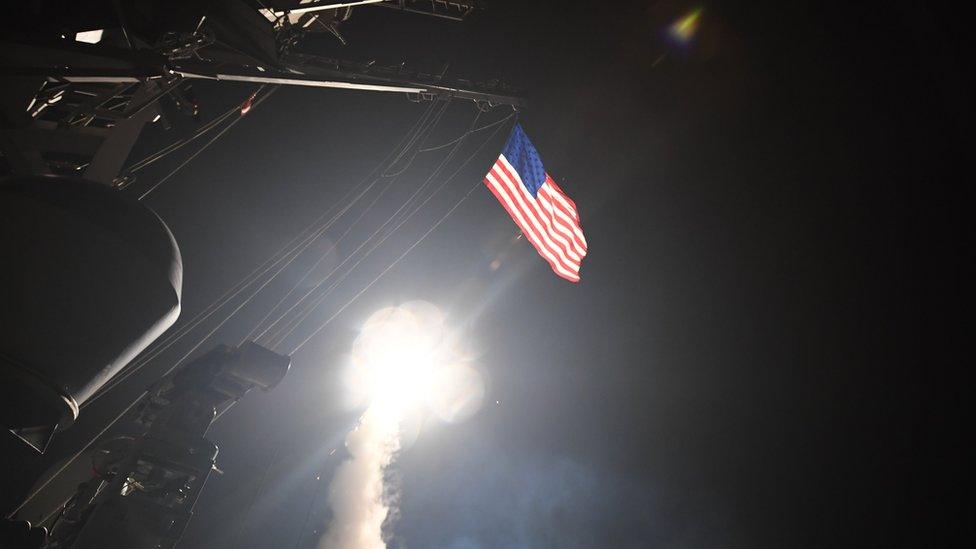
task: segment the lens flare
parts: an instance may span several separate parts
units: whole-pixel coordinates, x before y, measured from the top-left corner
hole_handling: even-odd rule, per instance
[[[696,8],[683,16],[670,25],[668,29],[668,33],[672,39],[683,44],[689,43],[694,37],[699,26],[702,12],[702,8]]]
[[[428,394],[427,403],[429,410],[441,420],[450,423],[457,423],[467,419],[480,409],[485,395],[485,385],[482,375],[471,366],[463,363],[451,363],[438,368],[433,372],[431,390]]]
[[[353,389],[363,397],[369,406],[397,416],[427,400],[433,387],[434,372],[445,358],[446,349],[444,344],[445,336],[443,316],[437,308],[424,302],[412,302],[401,306],[385,308],[375,313],[367,320],[353,345],[351,361]]]

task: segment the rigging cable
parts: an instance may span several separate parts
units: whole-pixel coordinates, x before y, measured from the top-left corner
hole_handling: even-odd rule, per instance
[[[190,136],[176,141],[170,144],[156,152],[134,163],[123,171],[125,175],[139,171],[190,143],[211,130],[236,112],[240,112],[241,104],[236,104],[228,110],[201,126]]]
[[[327,222],[325,226],[315,229],[317,225],[337,207],[343,203],[351,194],[361,188],[369,179],[368,175],[355,186],[347,191],[331,208],[318,217],[301,232],[264,263],[253,271],[204,311],[197,315],[197,317],[181,327],[182,333],[176,332],[150,352],[152,356],[145,356],[144,362],[150,360],[176,342],[173,338],[179,339],[187,332],[211,316],[218,309],[235,297],[258,278],[266,273],[284,258],[296,251],[302,251],[318,237],[323,228],[327,229],[338,220],[345,211],[340,212]],[[373,168],[370,175],[375,174],[418,129],[422,127],[433,108],[433,103],[401,139],[382,162]],[[357,203],[371,188],[374,182],[362,190],[352,201],[347,208]],[[297,246],[287,251],[284,250],[309,233]],[[276,260],[279,254],[284,254]],[[160,349],[161,344],[166,346]]]
[[[314,228],[351,194],[366,183],[405,143],[414,143],[412,135],[423,130],[427,120],[434,107],[433,102],[413,126],[408,131],[380,164],[376,165],[369,175],[348,191],[331,208],[321,215],[271,257],[200,313],[138,359],[119,372],[109,384],[98,391],[81,406],[86,406],[122,382],[157,356],[168,349],[190,331],[208,318],[282,261],[294,253],[286,265],[290,263],[366,194],[376,182],[375,180],[359,193],[346,208],[336,214],[322,227]],[[301,240],[298,245],[292,246],[296,241]],[[291,245],[291,250],[283,251]],[[303,240],[301,236],[309,233]]]
[[[259,321],[251,331],[243,338],[241,343],[252,338],[261,327],[274,313],[305,281],[326,258],[330,252],[338,246],[352,230],[375,205],[382,196],[390,189],[397,178],[395,176],[390,178],[383,190],[379,193],[342,234],[319,258],[312,266],[308,268],[300,279],[294,284],[290,290],[279,299]],[[415,138],[411,139],[403,150],[413,146],[417,137],[424,135],[424,140],[439,122],[450,101],[449,99],[432,122],[416,134]],[[328,279],[334,271],[326,275],[325,279]],[[380,179],[375,179],[371,185],[376,183]],[[408,162],[413,162],[416,155]],[[374,169],[371,176],[379,169]],[[402,153],[394,161],[402,157]],[[387,163],[385,162],[376,168]],[[268,328],[274,325],[273,322]],[[383,177],[382,173],[379,177]]]
[[[372,253],[409,220],[447,184],[448,179],[443,183],[408,213],[402,215],[401,210],[413,203],[415,199],[434,179],[453,157],[464,142],[456,139],[457,144],[442,161],[427,179],[401,207],[378,229],[365,241],[341,264],[334,269],[333,273],[339,269],[347,261],[352,259],[358,251],[376,237],[388,223],[400,220],[397,224],[359,258],[356,262],[319,296],[312,298],[306,306],[290,321],[284,324],[266,341],[273,348],[279,345],[354,271],[356,267],[368,258]],[[474,127],[481,115],[480,110],[470,125]],[[309,291],[303,299],[324,285],[325,279],[318,287]],[[467,136],[470,129],[462,136]]]
[[[12,512],[10,517],[19,510],[71,464],[106,432],[137,404],[150,394],[150,390],[146,390],[127,406],[111,421],[78,451],[74,454],[50,477],[36,489]],[[193,353],[229,320],[233,315],[247,304],[253,296],[267,285],[274,277],[267,281],[254,293],[219,323],[175,362],[159,378],[164,378],[174,371]]]
[[[351,305],[357,299],[367,291],[414,249],[421,243],[449,217],[483,182],[477,181],[440,219],[413,244],[380,273],[367,285],[320,325],[300,343],[289,351],[290,356],[297,352]],[[456,176],[467,163],[476,156],[484,146],[497,132],[497,128],[482,145],[450,176],[449,180]]]
[[[212,315],[217,309],[225,304],[231,299],[240,293],[246,286],[250,284],[253,280],[246,282],[243,279],[236,288],[239,286],[239,290],[233,292],[229,297],[226,292],[223,297],[218,299],[219,305],[215,302],[203,312],[197,315],[197,317],[182,327],[182,333],[172,333],[169,338],[159,345],[154,349],[150,351],[151,355],[146,355],[135,364],[131,365],[137,369],[143,365],[141,364],[151,360],[167,349],[187,332],[199,324],[204,320]],[[371,171],[370,175],[372,175],[387,163],[392,155],[398,150],[400,151],[394,159],[394,163],[400,159],[412,146],[418,137],[425,134],[431,130],[446,108],[446,104],[433,123],[425,128],[424,127],[430,114],[434,108],[437,102],[432,102],[431,104],[422,116],[401,140],[393,150],[388,154],[386,158]],[[117,377],[115,381],[109,387],[105,388],[106,391],[125,380],[129,374],[125,372],[121,372],[122,377]],[[354,188],[349,191],[339,200],[337,204],[341,204],[350,193],[356,189]],[[352,204],[355,204],[369,188],[354,199]],[[298,253],[303,252],[312,241],[308,241]],[[326,229],[337,220],[334,217],[324,229]],[[358,185],[360,186],[368,180],[369,176]],[[101,396],[101,391],[92,396],[95,397]],[[89,403],[97,398],[88,399],[85,404]],[[270,268],[260,273],[258,276],[265,274]],[[316,222],[329,213],[321,215]],[[313,240],[321,235],[317,235],[311,239]],[[370,183],[370,188],[376,182]],[[341,216],[344,212],[342,212],[337,216]],[[404,146],[404,141],[408,142]],[[251,273],[253,275],[257,270]],[[233,288],[228,293],[234,290]],[[412,157],[410,163],[412,163]],[[268,264],[266,263],[261,266]]]
[[[317,284],[310,289],[304,294],[293,304],[262,331],[258,333],[255,339],[261,339],[273,328],[279,323],[283,321],[295,308],[303,305],[305,301],[311,295],[322,288],[334,274],[355,257],[355,255],[373,239],[388,225],[393,222],[403,209],[411,204],[415,198],[429,183],[431,179],[443,166],[444,162],[449,159],[450,155],[435,169],[435,173],[424,182],[391,216],[364,241],[335,267]],[[275,333],[278,333],[283,327],[278,329]],[[396,178],[399,174],[392,176]],[[274,334],[271,335],[273,340]],[[439,114],[443,115],[443,111]]]
[[[147,396],[150,392],[147,390],[142,393],[129,404],[94,436],[69,458],[53,473],[42,483],[38,487],[31,491],[25,499],[13,510],[7,515],[8,519],[14,517],[19,511],[45,488],[79,457],[98,440],[115,424]],[[403,254],[399,257],[369,284],[327,320],[322,324],[309,336],[294,349],[296,351],[306,344],[309,340],[321,331],[330,322],[345,310],[356,299],[364,293],[394,266],[401,260],[421,242],[449,216],[460,204],[465,199],[472,193],[475,187],[473,187],[461,200],[429,230]],[[222,321],[200,340],[179,359],[174,363],[159,378],[164,378],[174,371],[194,352],[230,319],[237,312],[242,308],[274,278],[284,267],[281,268],[267,281],[266,281],[250,296],[240,305],[226,317]],[[483,148],[487,141],[497,133],[497,128],[488,139],[476,150],[474,154],[462,163],[461,167],[450,176],[447,181],[455,177],[466,164]],[[294,257],[285,264],[285,267],[294,260]],[[132,370],[127,375],[133,374],[136,370]],[[270,96],[270,92],[263,97],[266,98]],[[480,115],[479,111],[479,115],[475,117],[475,123]],[[397,228],[405,222],[405,218]],[[443,162],[436,172],[443,166]],[[343,211],[347,211],[351,204]],[[426,182],[421,188],[426,187]],[[363,195],[361,193],[357,200]],[[273,93],[275,88],[271,88]],[[97,396],[93,394],[93,399]],[[417,211],[415,209],[413,213]],[[379,244],[383,242],[381,240]]]
[[[439,145],[420,149],[419,152],[428,152],[437,150],[448,147],[458,141],[463,139],[469,135],[494,127],[508,121],[511,117],[511,115],[494,122],[490,123],[474,129],[467,132],[461,136],[455,139]]]
[[[348,270],[322,294],[313,299],[309,304],[290,321],[269,338],[267,342],[273,349],[281,345],[284,341],[335,289],[347,276],[378,247],[382,244],[410,219],[440,191],[471,160],[498,131],[497,128],[485,142],[480,145],[473,155],[464,161],[454,173],[442,182],[440,186],[431,193],[421,204],[417,206],[408,214],[389,232],[379,241],[375,244]],[[499,122],[507,121],[512,118],[514,114],[503,119]],[[457,146],[452,153],[457,151]]]
[[[180,170],[204,151],[238,123],[244,116],[239,116],[231,121],[228,125],[219,132],[171,171],[141,194],[137,199],[141,201],[176,174]],[[256,99],[252,104],[252,109],[256,108],[258,105],[272,95],[279,87],[275,86],[262,96]]]
[[[431,176],[421,185],[411,195],[394,213],[347,257],[327,275],[325,279],[305,293],[302,297],[264,330],[258,334],[257,339],[263,338],[274,327],[298,307],[315,292],[321,289],[332,275],[340,269],[349,261],[353,259],[360,250],[368,244],[391,223],[395,221],[402,211],[412,203],[419,194],[423,191],[450,160],[456,152],[458,147],[455,147],[435,169]],[[273,341],[289,323],[286,323],[268,338],[268,342]],[[374,246],[361,258],[356,263],[353,268],[368,256],[376,246]],[[473,121],[472,126],[476,123],[481,113],[480,111]],[[324,295],[328,294],[335,285],[333,284]],[[340,278],[340,282],[349,274],[347,273]],[[321,296],[313,299],[325,299]],[[388,233],[383,240],[389,237]]]
[[[338,246],[352,230],[375,205],[378,201],[392,185],[395,180],[391,180],[387,184],[357,217],[315,262],[292,287],[286,294],[276,302],[247,335],[241,340],[241,344],[251,339],[253,335],[261,326],[302,284],[327,257],[330,252],[338,247]]]
[[[271,348],[279,347],[284,341],[335,289],[366,257],[382,244],[404,224],[408,221],[457,175],[483,148],[501,128],[497,128],[468,158],[464,160],[454,172],[442,182],[440,186],[408,214],[388,233],[378,242],[371,247],[369,251],[362,257],[331,286],[321,295],[316,298],[310,306],[300,313],[298,317],[291,322],[287,331],[271,338],[268,343],[275,345]],[[503,120],[508,120],[515,116],[514,112]]]
[[[297,316],[302,317],[297,320],[293,320],[288,323],[292,326],[282,335],[281,334],[286,329],[285,327],[279,328],[279,330],[272,334],[268,341],[269,345],[277,339],[280,344],[282,339],[292,332],[302,320],[308,316],[329,294],[339,282],[351,273],[348,272],[343,274],[339,281],[328,288],[324,294],[313,299],[310,305],[304,306]],[[457,143],[472,134],[498,125],[503,123],[510,119],[515,115],[513,114],[500,120],[475,129],[470,129],[459,137],[445,144],[435,147],[421,149],[421,151],[425,151],[436,150],[452,144]],[[371,248],[367,253],[367,256],[379,245],[383,243],[392,233],[385,235],[382,240]],[[407,215],[408,219],[416,213],[416,209]],[[403,220],[394,230],[393,232],[401,226],[407,220]],[[352,267],[353,268],[364,260],[365,256]],[[438,192],[444,185],[443,183],[434,193]],[[327,279],[336,271],[334,270],[325,278]],[[432,198],[430,195],[424,202],[424,204]],[[355,250],[358,251],[365,243]],[[336,269],[341,268],[340,264]],[[432,179],[436,172],[431,177]],[[408,205],[410,202],[408,199]]]
[[[55,471],[42,483],[29,493],[19,505],[7,515],[7,518],[12,518],[26,505],[31,501],[45,488],[66,469],[73,463],[98,440],[116,423],[120,420],[139,403],[149,394],[149,390],[143,392],[137,397],[109,422],[96,434],[85,443],[82,448],[77,451],[73,454]],[[252,298],[272,280],[277,273],[267,281],[241,305],[239,306],[206,335],[169,368],[166,372],[164,372],[160,378],[164,378],[171,373],[182,364],[182,362],[194,352],[220,328],[231,317],[245,305]],[[140,368],[146,364],[148,360],[124,375],[123,378],[113,384],[110,388],[115,386],[127,377],[133,374]],[[404,139],[417,129],[420,121],[414,126],[394,149],[393,152],[395,152]],[[422,120],[426,120],[433,108],[433,103],[420,119]],[[345,209],[347,210],[370,188],[368,187]],[[392,152],[383,160],[385,161],[375,168],[374,168],[373,173],[388,160]],[[86,404],[94,400],[103,393],[97,393],[90,399],[86,403]],[[273,265],[266,268],[262,275],[272,268]],[[250,285],[253,281],[253,280],[244,285],[244,287]],[[175,340],[167,345],[167,348],[175,342]],[[327,213],[322,215],[318,219],[324,218]],[[302,233],[291,241],[300,238]],[[358,186],[365,182],[368,179],[364,179]],[[370,185],[370,187],[377,181],[375,180]],[[414,139],[410,139],[411,143],[415,141]],[[234,295],[240,293],[239,289]],[[314,222],[310,228],[315,226]],[[158,352],[161,352],[166,349],[163,349]],[[402,157],[401,153],[398,157]],[[219,309],[222,305],[216,308]],[[356,189],[354,187],[351,191]],[[153,355],[154,358],[157,355]]]
[[[399,155],[394,159],[382,174],[382,177],[397,177],[406,171],[413,163],[420,151],[419,148],[414,153],[403,168],[397,172],[392,174],[386,171],[402,159],[403,155],[409,150],[420,136],[419,134],[410,144],[409,147],[403,149]],[[429,133],[440,120],[452,102],[452,98],[448,97],[444,102],[443,106],[436,116],[434,121],[428,132],[423,135],[423,140],[421,144],[429,137]]]
[[[224,292],[227,297],[213,303],[207,310],[203,311],[157,346],[152,347],[140,358],[126,366],[123,370],[116,374],[111,381],[80,406],[83,408],[89,405],[134,374],[159,355],[167,350],[191,331],[251,285],[262,276],[266,274],[287,258],[285,263],[272,277],[289,265],[305,248],[319,236],[317,232],[305,237],[302,242],[274,261],[269,266],[267,261],[262,265],[263,269],[254,276],[241,281],[233,292]],[[254,293],[246,299],[253,299]]]

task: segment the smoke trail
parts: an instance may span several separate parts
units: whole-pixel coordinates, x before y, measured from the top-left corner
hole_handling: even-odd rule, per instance
[[[351,457],[339,466],[331,484],[328,500],[333,513],[333,520],[320,544],[321,549],[374,549],[386,547],[383,537],[383,523],[392,517],[394,498],[390,488],[384,484],[386,473],[401,445],[401,423],[411,411],[427,410],[447,422],[463,420],[479,407],[484,395],[484,383],[477,371],[457,360],[453,337],[448,337],[443,328],[443,315],[437,307],[426,302],[414,301],[395,307],[384,308],[369,317],[353,344],[347,382],[353,399],[369,403],[356,429],[347,435],[345,443]]]
[[[333,515],[333,520],[320,544],[322,549],[377,549],[386,547],[382,534],[382,525],[390,513],[389,498],[384,483],[384,471],[390,464],[399,446],[399,414],[392,414],[375,403],[364,413],[357,428],[348,434],[345,442],[351,457],[340,465],[332,482],[328,499]]]

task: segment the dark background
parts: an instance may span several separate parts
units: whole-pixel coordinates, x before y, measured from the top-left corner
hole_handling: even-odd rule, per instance
[[[182,547],[311,547],[328,520],[325,486],[342,454],[331,455],[356,415],[343,405],[336,375],[359,325],[374,309],[418,298],[436,303],[467,329],[490,385],[486,406],[459,426],[429,422],[393,468],[400,500],[392,547],[929,547],[972,532],[972,507],[959,470],[973,458],[963,417],[962,270],[970,235],[958,189],[968,183],[972,80],[964,21],[948,7],[897,2],[869,6],[786,3],[705,3],[699,33],[687,47],[664,40],[664,27],[699,4],[676,2],[624,3],[498,2],[496,8],[460,25],[363,7],[343,29],[351,43],[343,56],[432,63],[450,59],[453,74],[501,77],[526,89],[531,106],[519,116],[551,173],[579,206],[590,249],[579,286],[558,279],[526,244],[488,190],[477,191],[446,223],[296,357],[290,375],[272,394],[250,395],[213,429],[224,474],[208,485]],[[282,89],[146,201],[171,225],[182,247],[186,271],[184,316],[200,310],[327,207],[377,162],[424,109],[399,97],[325,90]],[[487,171],[504,138],[500,134],[420,217],[355,273],[315,318],[323,319],[358,291]],[[134,382],[90,411],[46,459],[66,455],[142,389]],[[476,110],[458,101],[430,141],[438,144],[459,135]],[[198,92],[218,106],[242,100],[253,88],[200,86]],[[260,300],[218,338],[234,343],[263,312]],[[438,158],[424,159],[398,183],[412,189]],[[501,119],[501,108],[481,120]],[[499,270],[488,266],[503,253]]]

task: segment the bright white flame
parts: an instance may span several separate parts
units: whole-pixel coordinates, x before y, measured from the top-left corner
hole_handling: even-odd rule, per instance
[[[434,387],[435,373],[444,359],[444,342],[443,317],[436,308],[423,303],[414,302],[403,306],[386,308],[374,314],[367,320],[353,346],[352,359],[352,375],[353,387],[371,407],[399,418],[403,414],[428,400]]]
[[[333,520],[321,544],[324,548],[383,548],[382,526],[390,514],[393,498],[389,487],[384,484],[385,474],[401,445],[401,426],[408,414],[418,411],[429,411],[445,421],[459,421],[468,417],[478,409],[484,396],[484,383],[478,371],[459,360],[452,336],[445,328],[443,315],[437,307],[425,302],[415,301],[396,307],[385,308],[375,313],[367,320],[353,345],[348,376],[349,388],[358,401],[368,405],[356,429],[345,438],[351,458],[340,466],[330,487],[329,502],[333,512]]]

